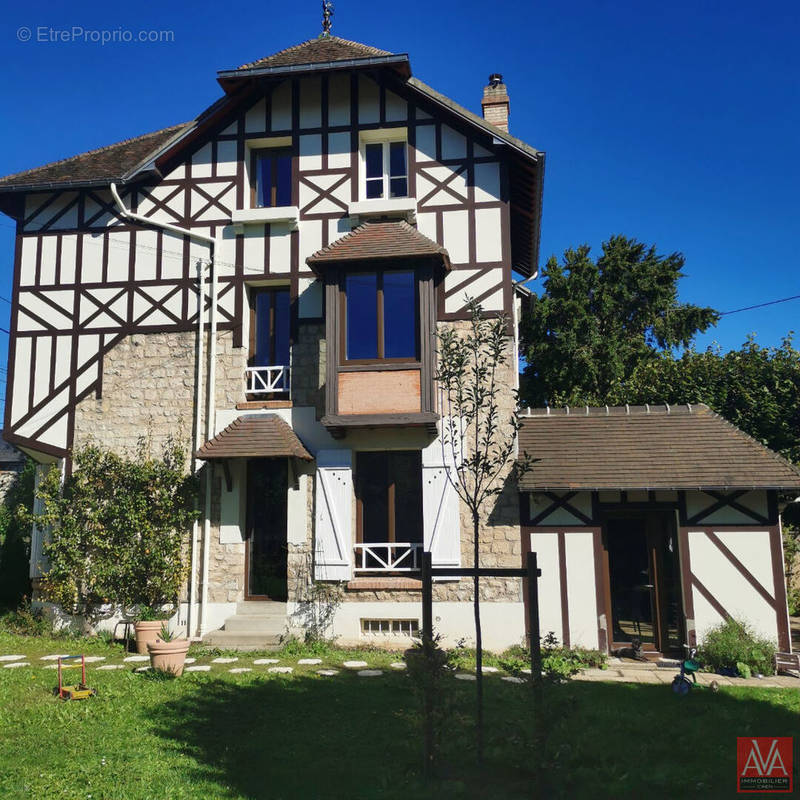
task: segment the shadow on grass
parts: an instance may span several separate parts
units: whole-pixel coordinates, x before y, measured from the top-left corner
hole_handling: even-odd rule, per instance
[[[736,736],[775,736],[796,734],[799,705],[797,690],[696,691],[688,698],[675,698],[668,685],[636,685],[601,683],[572,683],[548,688],[541,712],[537,714],[529,688],[487,680],[487,763],[480,772],[475,765],[472,720],[475,687],[449,685],[444,698],[451,712],[442,737],[442,758],[439,776],[427,784],[421,776],[421,722],[416,699],[405,676],[395,675],[369,679],[343,674],[332,679],[296,676],[283,681],[255,675],[238,681],[216,677],[186,685],[186,693],[152,711],[155,730],[167,743],[192,759],[194,777],[226,787],[220,794],[275,800],[299,798],[427,798],[617,797],[678,797],[700,793],[707,798],[735,796]]]

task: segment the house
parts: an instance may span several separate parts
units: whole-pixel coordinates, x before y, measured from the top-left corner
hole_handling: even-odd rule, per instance
[[[697,645],[708,629],[731,617],[749,622],[756,631],[788,653],[791,647],[780,518],[784,505],[798,499],[800,472],[792,465],[702,405],[663,406],[549,409],[527,410],[520,432],[520,447],[536,454],[536,463],[520,482],[522,538],[525,548],[536,552],[540,569],[540,626],[568,644],[612,650],[629,647],[637,640],[645,654],[682,653],[683,644]]]
[[[263,646],[288,629],[298,633],[330,612],[332,633],[343,641],[404,643],[420,628],[420,552],[430,550],[436,567],[472,564],[472,524],[447,477],[453,467],[440,443],[443,410],[436,386],[436,332],[466,325],[468,296],[515,321],[525,294],[513,275],[532,276],[537,264],[545,155],[509,134],[509,96],[500,74],[491,75],[477,116],[412,76],[409,57],[325,35],[217,75],[224,96],[194,120],[0,180],[0,208],[17,222],[15,269],[5,439],[40,462],[72,470],[71,453],[91,440],[125,453],[145,434],[157,443],[172,434],[189,443],[202,478],[201,519],[191,534],[189,581],[175,622],[193,636],[218,645]],[[746,618],[762,633],[789,649],[779,510],[800,491],[800,472],[703,407],[530,410],[523,418],[518,447],[535,458],[518,485],[509,480],[482,522],[481,566],[520,567],[527,551],[535,550],[541,568],[539,627],[569,644],[612,649],[639,644],[653,655],[678,651],[728,615]],[[526,633],[525,601],[519,579],[491,578],[482,582],[484,644],[496,650],[521,641]],[[472,634],[471,581],[453,579],[434,583],[435,626],[450,641]],[[513,412],[518,370],[513,323],[502,381],[504,411]],[[34,580],[43,573],[41,534],[35,530],[30,565]],[[341,599],[324,610],[315,586],[341,586]]]
[[[338,582],[344,589],[331,631],[345,641],[405,640],[419,628],[419,553],[429,547],[438,565],[457,565],[471,553],[471,535],[448,477],[439,437],[441,411],[434,384],[436,329],[465,325],[467,297],[478,299],[487,313],[515,316],[514,272],[527,277],[536,268],[545,155],[508,133],[509,97],[501,76],[494,73],[480,95],[483,116],[475,115],[412,76],[410,57],[326,35],[216,75],[224,95],[194,120],[1,179],[0,208],[17,222],[6,439],[40,462],[72,470],[71,452],[90,441],[129,452],[143,433],[156,443],[171,434],[190,443],[202,475],[201,520],[191,537],[191,575],[177,621],[192,635],[213,643],[262,644],[285,629],[302,630],[314,580]],[[486,582],[487,644],[504,647],[525,635],[519,581],[499,580]],[[485,544],[487,563],[518,567],[521,552],[517,492],[511,486],[492,512]],[[435,589],[441,628],[455,638],[469,633],[472,615],[468,581],[439,581]],[[506,404],[510,412],[518,374],[513,334],[509,329]],[[40,534],[35,531],[31,567],[34,580],[44,569]]]

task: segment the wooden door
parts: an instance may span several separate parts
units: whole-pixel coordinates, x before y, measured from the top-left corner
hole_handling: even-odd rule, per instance
[[[257,599],[283,601],[287,600],[287,523],[288,471],[286,458],[272,459],[249,459],[247,467],[247,530],[245,567],[246,571],[245,599]]]

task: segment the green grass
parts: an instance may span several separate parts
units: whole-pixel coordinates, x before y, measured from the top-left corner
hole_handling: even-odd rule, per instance
[[[274,656],[296,668],[294,675],[269,675],[263,667],[233,676],[227,668],[252,664],[252,654],[242,654],[235,665],[214,665],[211,671],[169,680],[146,672],[89,670],[89,682],[99,690],[96,699],[68,704],[51,697],[56,675],[33,660],[42,654],[73,651],[107,655],[108,661],[118,661],[123,652],[102,642],[37,639],[0,632],[0,652],[31,656],[32,668],[0,669],[0,798],[84,798],[117,800],[203,798],[287,800],[313,798],[533,798],[538,768],[542,797],[735,797],[736,736],[797,734],[800,693],[795,689],[723,688],[717,694],[701,689],[686,698],[675,698],[668,685],[572,682],[545,688],[543,707],[537,712],[529,687],[502,682],[497,675],[486,676],[487,764],[479,773],[473,744],[474,684],[445,678],[440,698],[451,710],[442,742],[440,775],[428,784],[421,776],[421,726],[418,702],[406,673],[389,671],[379,678],[361,678],[345,671],[333,678],[319,677],[312,667],[296,667],[296,660],[311,655],[294,643]],[[344,651],[316,652],[326,666],[361,656],[372,666],[385,666],[398,655],[376,650]]]

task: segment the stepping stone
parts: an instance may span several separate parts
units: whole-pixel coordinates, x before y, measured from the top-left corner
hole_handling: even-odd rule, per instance
[[[100,656],[88,656],[84,659],[86,664],[93,663],[107,660],[106,657]]]
[[[368,666],[367,662],[363,661],[354,660],[348,661],[343,662],[343,666],[349,669],[353,669],[364,668]]]
[[[196,662],[196,658],[191,657],[187,657],[184,661],[185,664],[192,664]]]
[[[211,663],[220,664],[234,663],[234,662],[238,661],[238,657],[219,657],[213,659]]]
[[[4,662],[17,661],[24,659],[26,657],[23,655],[4,655],[0,657],[0,662]]]
[[[321,669],[316,671],[316,674],[323,676],[334,676],[339,674],[339,670],[333,669]]]
[[[501,678],[502,680],[510,683],[521,684],[525,683],[524,679],[514,676],[505,676]]]
[[[132,656],[124,657],[123,661],[127,663],[128,662],[140,662],[149,661],[151,657],[144,655],[134,655]]]
[[[382,670],[372,669],[367,669],[363,670],[359,670],[357,673],[358,676],[365,677],[372,677],[379,676],[383,674]]]
[[[473,681],[477,681],[476,675],[467,673],[456,673],[454,677],[460,680]]]
[[[252,669],[250,668],[245,668],[241,667],[239,668],[235,668],[229,669],[229,673],[236,674],[242,673],[246,673],[252,671]]]
[[[8,663],[3,666],[7,669],[10,668],[14,668],[21,667],[30,666],[30,662],[21,661],[23,662]]]
[[[482,668],[482,672],[487,673],[495,673],[499,672],[499,669],[495,667],[491,666],[483,666]]]
[[[195,665],[184,668],[186,672],[208,672],[212,668],[208,665]]]
[[[108,664],[97,667],[97,670],[116,670],[125,668],[125,664]]]
[[[390,665],[391,668],[399,670],[408,668],[405,662],[392,662]]]
[[[280,674],[289,674],[293,672],[293,667],[284,666],[282,667],[272,667],[267,670],[269,673]]]
[[[40,660],[45,661],[56,661],[60,658],[66,658],[69,654],[51,654],[53,655],[48,655],[40,657]]]
[[[42,666],[45,669],[49,669],[54,670],[58,668],[58,664],[50,664]]]
[[[252,662],[256,665],[264,665],[275,664],[279,663],[279,659],[269,658],[261,658],[257,659]]]
[[[301,659],[297,662],[299,666],[300,665],[316,665],[322,663],[322,659],[316,658],[307,658],[305,659]]]
[[[142,666],[135,669],[136,674],[137,673],[142,673],[148,671],[152,669],[152,667],[148,665],[149,666]]]

